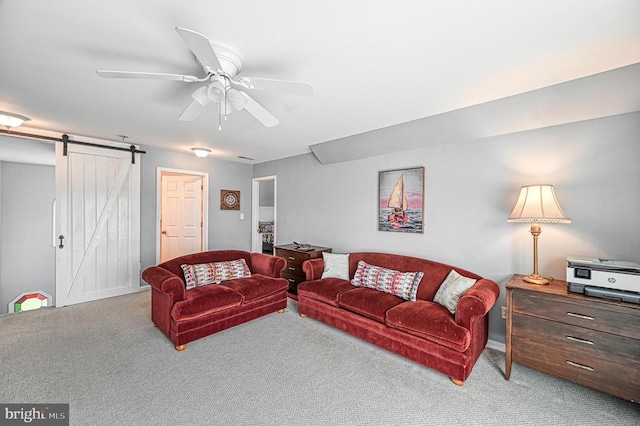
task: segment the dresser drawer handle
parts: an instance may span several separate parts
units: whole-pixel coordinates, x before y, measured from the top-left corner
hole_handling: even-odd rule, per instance
[[[595,370],[591,367],[587,366],[577,363],[567,360],[566,363],[575,367],[590,371],[594,371]]]
[[[571,336],[566,336],[566,340],[567,339],[571,341],[586,344],[590,345],[594,345],[594,342],[589,340],[582,339]]]
[[[290,259],[288,260],[295,260],[296,258],[291,256],[287,257]]]
[[[289,282],[294,283],[297,281],[294,279],[288,279]]]
[[[297,269],[293,267],[288,267],[289,270],[294,271]]]
[[[578,314],[570,312],[565,313],[569,316],[582,319],[590,320],[594,320],[595,318],[590,316]]]

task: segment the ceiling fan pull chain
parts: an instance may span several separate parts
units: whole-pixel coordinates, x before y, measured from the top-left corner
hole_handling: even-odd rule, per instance
[[[224,77],[224,87],[225,87],[223,99],[224,105],[224,118],[226,122],[227,120],[227,98],[228,92],[230,88],[230,80],[229,76],[225,74],[223,77]]]
[[[225,92],[223,99],[224,105],[224,120],[227,121],[227,90],[229,89],[226,89]]]

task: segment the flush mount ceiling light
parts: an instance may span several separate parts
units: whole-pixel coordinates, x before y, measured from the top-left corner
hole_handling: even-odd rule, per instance
[[[212,150],[205,148],[192,148],[192,150],[197,157],[202,158],[206,158]]]
[[[25,121],[29,121],[30,119],[24,116],[7,112],[0,111],[0,125],[4,126],[8,129],[19,126]]]

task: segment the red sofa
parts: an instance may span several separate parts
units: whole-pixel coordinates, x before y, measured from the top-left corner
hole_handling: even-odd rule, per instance
[[[415,302],[404,300],[397,296],[370,288],[353,286],[348,280],[337,278],[321,278],[324,267],[323,258],[304,261],[302,267],[308,280],[298,285],[298,305],[301,318],[309,316],[447,375],[456,385],[463,385],[486,344],[488,337],[488,313],[499,296],[499,288],[496,283],[465,270],[428,260],[392,254],[362,252],[349,254],[349,276],[352,280],[359,261],[403,272],[425,272],[418,288]],[[461,275],[478,281],[459,298],[455,315],[443,306],[433,301],[435,295],[440,285],[453,268]]]
[[[151,314],[153,323],[165,333],[174,344],[177,350],[185,350],[187,343],[276,311],[282,314],[287,306],[287,297],[288,281],[279,277],[286,264],[286,260],[274,256],[237,250],[220,250],[197,253],[176,258],[145,270],[141,276],[151,287]],[[244,259],[252,276],[223,281],[219,284],[212,284],[200,286],[186,290],[182,264],[191,265],[236,260]]]

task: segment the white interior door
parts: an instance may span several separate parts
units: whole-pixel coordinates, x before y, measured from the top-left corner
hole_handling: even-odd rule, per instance
[[[72,144],[68,144],[67,155],[63,155],[63,144],[56,143],[56,233],[60,236],[56,253],[56,298],[55,305],[59,307],[138,291],[140,287],[140,155],[136,154],[136,163],[132,164],[132,153],[104,148]]]
[[[203,226],[204,222],[203,195],[203,176],[169,173],[161,173],[161,210],[160,263],[182,255],[203,251]]]

